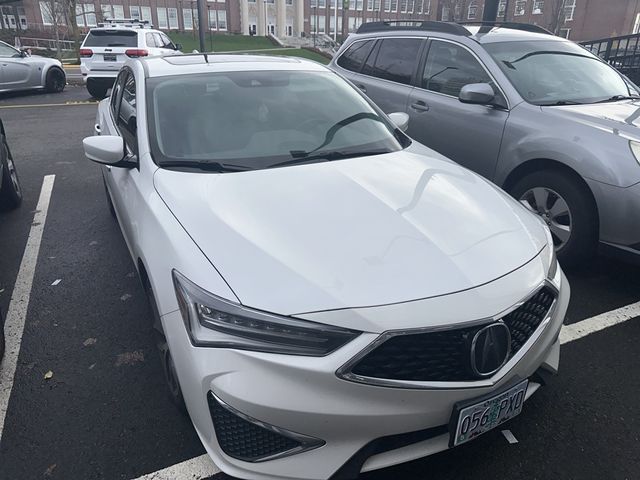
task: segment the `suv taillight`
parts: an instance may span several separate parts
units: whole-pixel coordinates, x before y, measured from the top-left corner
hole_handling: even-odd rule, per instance
[[[90,49],[80,49],[79,52],[81,58],[87,58],[92,57],[93,53],[94,52]]]
[[[148,56],[148,51],[143,49],[129,49],[125,51],[125,54],[129,57],[133,58],[138,57]]]

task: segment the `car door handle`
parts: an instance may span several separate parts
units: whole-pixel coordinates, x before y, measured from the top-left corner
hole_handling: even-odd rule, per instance
[[[365,86],[361,84],[358,84],[356,85],[358,89],[359,89],[364,93],[366,93],[367,90]]]
[[[101,128],[99,124],[95,124],[94,126],[94,130],[97,135],[100,135],[101,133]]]
[[[419,111],[427,111],[429,110],[429,106],[424,102],[422,101],[418,101],[410,105],[410,107],[414,110]]]

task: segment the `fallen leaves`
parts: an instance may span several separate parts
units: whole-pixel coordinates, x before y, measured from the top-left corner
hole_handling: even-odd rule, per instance
[[[50,370],[44,374],[44,379],[48,380],[52,378],[53,376],[53,372]]]
[[[117,355],[115,366],[117,367],[134,365],[141,362],[144,362],[144,354],[141,350],[137,350],[132,352],[127,352]]]
[[[95,338],[89,337],[91,338],[87,338],[83,343],[83,344],[85,347],[89,346],[94,345],[97,343],[97,339]]]

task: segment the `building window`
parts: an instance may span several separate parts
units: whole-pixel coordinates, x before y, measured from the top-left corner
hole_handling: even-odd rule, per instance
[[[381,0],[373,0],[373,10],[377,12],[381,11],[380,10],[381,4]]]
[[[149,23],[153,23],[151,11],[151,7],[146,6],[142,6],[141,9],[141,19],[144,21],[148,21]]]
[[[470,21],[476,19],[477,13],[477,5],[475,1],[472,1],[468,8],[468,12],[467,17]]]
[[[400,0],[400,9],[401,13],[407,13],[408,4],[408,0]]]
[[[564,6],[565,12],[565,21],[571,21],[574,19],[574,15],[576,6],[576,0],[565,0],[565,8]],[[564,38],[568,38],[568,35],[567,37]]]
[[[158,27],[160,29],[168,29],[167,13],[167,9],[158,7],[157,9]]]
[[[417,5],[417,9],[416,13],[421,14],[423,13],[424,1],[425,0],[417,0],[416,7]]]
[[[76,4],[76,24],[82,27],[86,26],[90,27],[94,27],[97,25],[96,21],[95,8],[95,4]]]
[[[178,17],[178,13],[177,8],[168,8],[167,11],[168,11],[169,29],[177,30],[179,28]]]
[[[416,0],[409,0],[408,11],[408,13],[413,14],[415,11],[415,6]]]
[[[216,10],[209,10],[209,26],[210,30],[217,30],[217,19]],[[251,28],[251,20],[249,21],[250,25],[250,30]],[[255,23],[253,26],[255,27]]]
[[[561,30],[560,28],[560,32],[559,36],[563,37],[564,38],[569,39],[570,37],[571,28],[562,28]]]
[[[431,4],[431,0],[423,0],[424,6],[424,12],[426,15],[430,15]]]
[[[318,15],[318,25],[317,32],[321,34],[324,34],[326,31],[326,20],[324,15],[320,15],[319,17]]]
[[[192,9],[185,8],[184,7],[182,11],[183,17],[183,24],[184,30],[192,30],[193,28],[193,14]]]
[[[361,11],[363,10],[363,0],[356,0],[356,10]]]
[[[124,13],[124,6],[122,5],[113,5],[113,18],[116,19],[123,19],[125,18]]]
[[[367,0],[367,11],[373,11],[373,0]]]
[[[21,29],[27,29],[28,27],[27,22],[27,18],[25,12],[24,7],[17,6],[17,10],[18,16]],[[94,15],[94,20],[95,18],[95,13]]]
[[[275,4],[275,0],[265,0],[267,4]]]
[[[397,12],[398,10],[398,0],[391,0],[391,11],[393,12]]]
[[[44,25],[53,25],[53,16],[48,3],[46,2],[41,1],[40,3],[40,7],[42,19]]]
[[[390,12],[391,10],[391,0],[384,0],[384,11],[386,12]]]
[[[450,11],[449,7],[447,6],[443,6],[442,11],[441,21],[449,21]]]
[[[534,0],[533,3],[532,14],[537,15],[537,14],[541,14],[543,13],[544,5],[544,0]]]
[[[288,6],[292,6],[293,4],[293,0],[286,0],[285,4]]]
[[[219,10],[217,11],[218,21],[218,30],[222,31],[226,31],[227,29],[227,14],[226,10]]]
[[[515,6],[514,15],[517,16],[521,16],[525,14],[526,6],[526,0],[518,0],[515,2]]]
[[[138,6],[131,6],[129,7],[130,11],[130,18],[140,20],[141,16],[140,11],[140,7]]]
[[[318,0],[318,7],[321,8],[326,8],[326,1],[324,0]]]
[[[498,7],[497,17],[500,18],[504,18],[506,11],[506,0],[500,0]]]

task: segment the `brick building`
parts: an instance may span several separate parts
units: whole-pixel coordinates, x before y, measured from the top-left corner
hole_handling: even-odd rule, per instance
[[[472,21],[481,19],[485,0],[210,0],[206,2],[210,30],[216,32],[265,35],[269,33],[281,38],[328,34],[333,35],[336,28],[336,1],[338,35],[345,35],[366,21],[411,19],[418,20]],[[640,0],[500,0],[498,18],[504,20],[537,24],[576,41],[593,39],[638,32],[640,28]],[[76,17],[79,27],[87,29],[105,18],[137,18],[150,21],[156,28],[169,31],[191,31],[197,28],[197,8],[195,0],[77,0]],[[64,30],[69,22],[63,15],[52,11],[56,0],[23,0],[4,2],[0,0],[0,31],[27,30],[33,35],[33,31],[50,34],[55,24]]]

